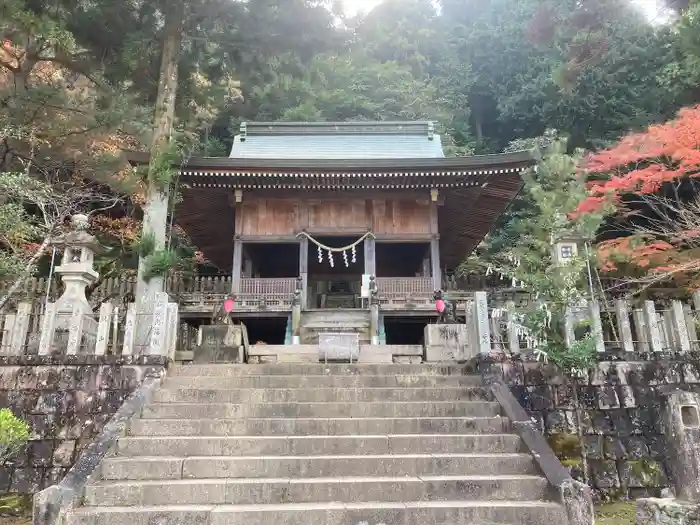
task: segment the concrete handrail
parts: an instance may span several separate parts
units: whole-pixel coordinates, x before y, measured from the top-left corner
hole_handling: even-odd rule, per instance
[[[511,392],[507,384],[493,372],[488,364],[481,362],[479,367],[485,382],[511,424],[513,429],[520,437],[548,482],[556,491],[560,502],[564,505],[568,519],[568,525],[595,525],[594,511],[590,487],[572,478],[569,473],[556,456],[542,434]]]
[[[33,525],[63,525],[68,512],[78,504],[81,498],[85,487],[99,470],[100,464],[126,430],[129,422],[134,416],[138,415],[149,400],[153,392],[160,387],[163,377],[162,373],[157,376],[146,377],[141,386],[131,393],[93,442],[85,449],[64,478],[58,483],[34,495],[33,502]]]

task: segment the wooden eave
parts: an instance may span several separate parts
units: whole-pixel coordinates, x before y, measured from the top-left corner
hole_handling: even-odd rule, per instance
[[[521,171],[535,163],[530,151],[505,154],[452,158],[407,159],[368,159],[330,160],[194,158],[181,166],[180,187],[184,198],[176,207],[176,221],[188,234],[204,255],[223,271],[231,270],[234,230],[233,189],[279,191],[282,199],[289,190],[357,191],[368,189],[426,191],[433,188],[439,189],[442,202],[438,212],[442,267],[454,268],[469,255],[489,231],[522,188]],[[126,156],[133,165],[148,162],[147,154],[130,153]]]

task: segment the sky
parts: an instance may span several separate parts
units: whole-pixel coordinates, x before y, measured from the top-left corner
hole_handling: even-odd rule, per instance
[[[368,11],[381,2],[381,0],[341,0],[348,15],[353,15],[359,13]],[[659,9],[660,0],[631,0],[636,4],[646,13],[650,20],[659,19]]]

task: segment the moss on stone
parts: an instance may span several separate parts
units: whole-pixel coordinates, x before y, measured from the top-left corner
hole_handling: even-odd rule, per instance
[[[32,504],[32,496],[30,495],[13,493],[0,496],[0,514],[12,516],[24,516],[31,512]]]
[[[583,462],[583,458],[567,458],[565,459],[561,459],[560,461],[562,465],[568,468],[577,467],[581,467]]]
[[[661,469],[658,463],[646,458],[644,458],[639,460],[629,461],[631,472],[645,487],[659,487],[662,481],[662,474]]]
[[[559,433],[547,436],[547,440],[554,453],[560,460],[582,458],[582,444],[580,438],[577,434]]]

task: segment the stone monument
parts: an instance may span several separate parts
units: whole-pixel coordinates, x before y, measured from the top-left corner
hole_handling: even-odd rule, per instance
[[[638,500],[637,504],[636,521],[637,525],[688,525],[700,522],[700,394],[679,390],[665,394],[662,410],[670,478],[675,489],[676,498],[647,498]]]

